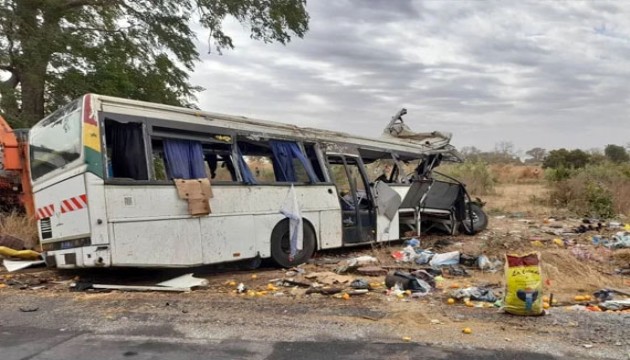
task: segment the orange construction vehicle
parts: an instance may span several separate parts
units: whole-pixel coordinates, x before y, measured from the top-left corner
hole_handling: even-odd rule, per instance
[[[34,217],[34,206],[32,189],[30,179],[30,173],[28,165],[28,147],[27,130],[13,130],[5,120],[0,116],[0,210],[24,210],[29,217]]]

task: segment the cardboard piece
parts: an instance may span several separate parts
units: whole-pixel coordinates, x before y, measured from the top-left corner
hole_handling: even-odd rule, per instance
[[[211,213],[211,210],[209,200],[213,195],[209,179],[205,178],[199,179],[175,179],[175,185],[180,198],[188,201],[188,213],[195,216],[198,215],[206,215]]]

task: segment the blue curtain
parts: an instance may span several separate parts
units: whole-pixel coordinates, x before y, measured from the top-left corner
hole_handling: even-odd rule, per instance
[[[194,179],[207,177],[205,169],[203,151],[201,143],[197,141],[166,139],[163,142],[166,161],[166,169],[169,179]]]
[[[242,153],[240,149],[237,144],[237,155],[238,159],[237,160],[239,169],[244,182],[247,184],[256,184],[257,182],[244,159]]]
[[[271,140],[269,143],[274,156],[273,163],[274,171],[277,181],[284,182],[296,182],[297,178],[293,161],[296,158],[302,163],[311,182],[319,182],[310,162],[302,152],[297,143],[288,141]]]

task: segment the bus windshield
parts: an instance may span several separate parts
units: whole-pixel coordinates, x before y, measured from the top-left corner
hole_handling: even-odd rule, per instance
[[[57,169],[62,168],[80,158],[81,152],[81,103],[79,99],[56,111],[48,117],[34,126],[30,131],[29,136],[31,176],[35,180]]]

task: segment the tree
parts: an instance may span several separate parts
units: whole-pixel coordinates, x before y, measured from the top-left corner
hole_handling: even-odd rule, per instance
[[[307,30],[309,17],[305,8],[305,0],[192,0],[0,0],[0,70],[7,72],[9,78],[0,84],[0,111],[13,126],[29,126],[43,117],[47,109],[56,107],[83,93],[95,92],[178,105],[190,105],[199,89],[190,83],[188,73],[200,58],[194,43],[195,34],[191,27],[191,19],[199,19],[200,24],[210,32],[210,46],[220,51],[234,46],[231,38],[222,29],[223,20],[230,15],[249,27],[252,38],[268,42],[288,43],[293,35],[302,37]]]
[[[591,156],[582,150],[578,149],[569,151],[566,149],[562,148],[555,150],[551,150],[545,158],[543,162],[543,168],[551,168],[555,169],[562,168],[573,168],[575,169],[584,167],[591,162]]]
[[[630,161],[630,156],[624,147],[618,145],[610,144],[606,146],[604,151],[606,158],[613,162],[618,163],[626,162]]]
[[[539,147],[535,147],[527,151],[526,152],[525,154],[530,157],[529,162],[537,164],[539,164],[543,162],[546,154],[548,152],[544,149]]]

